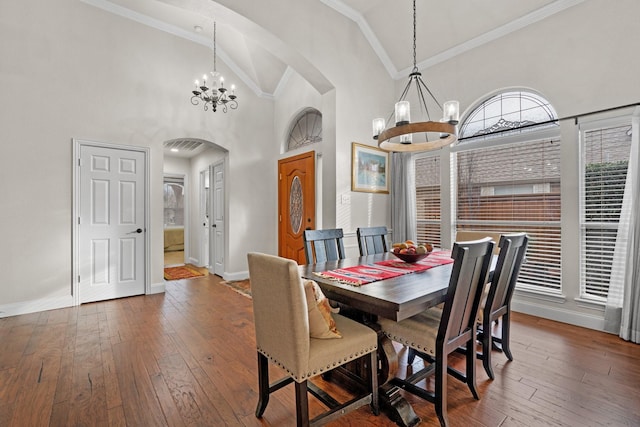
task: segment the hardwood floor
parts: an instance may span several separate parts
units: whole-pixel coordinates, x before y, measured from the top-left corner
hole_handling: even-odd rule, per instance
[[[167,293],[100,302],[71,308],[0,319],[0,426],[189,426],[290,426],[295,424],[293,388],[288,386],[272,395],[263,420],[255,419],[257,375],[251,300],[220,284],[217,276],[166,283]],[[640,346],[628,343],[614,336],[516,313],[512,322],[512,349],[515,360],[507,364],[503,354],[493,353],[495,381],[490,381],[478,361],[478,383],[481,399],[475,402],[466,386],[451,378],[448,382],[448,404],[450,421],[455,426],[640,426]],[[375,418],[366,406],[332,424],[351,426],[391,426],[396,425],[383,415]],[[432,405],[408,394],[408,399],[426,426],[438,426]],[[314,399],[310,398],[312,417],[323,409]],[[342,398],[346,393],[331,384],[322,383]],[[272,380],[280,376],[278,368],[270,367]]]

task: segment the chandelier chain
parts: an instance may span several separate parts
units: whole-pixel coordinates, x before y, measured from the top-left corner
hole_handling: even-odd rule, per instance
[[[413,0],[413,72],[418,72],[416,57],[416,27],[417,29],[416,20],[416,0]]]
[[[217,52],[216,51],[216,22],[214,21],[213,39],[214,67],[213,66],[214,78],[217,70],[216,65]]]

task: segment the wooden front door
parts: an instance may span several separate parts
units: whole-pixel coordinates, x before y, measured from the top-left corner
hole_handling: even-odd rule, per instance
[[[280,160],[278,164],[279,179],[278,194],[279,224],[279,242],[278,247],[279,256],[295,260],[300,264],[307,264],[304,250],[303,231],[308,228],[315,229],[315,151],[303,154]]]

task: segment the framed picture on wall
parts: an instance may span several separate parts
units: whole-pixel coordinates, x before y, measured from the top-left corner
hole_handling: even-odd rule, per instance
[[[389,153],[376,147],[353,142],[352,147],[352,191],[378,193],[389,193]]]

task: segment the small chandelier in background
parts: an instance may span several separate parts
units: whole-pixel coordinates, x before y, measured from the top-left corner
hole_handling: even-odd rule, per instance
[[[216,47],[216,24],[214,20],[213,42],[214,58],[214,67],[212,72],[210,72],[212,78],[211,81],[211,88],[207,86],[207,74],[203,75],[202,86],[198,80],[195,81],[195,88],[192,92],[191,103],[194,105],[198,105],[202,102],[205,112],[210,108],[216,113],[218,106],[222,106],[222,110],[225,114],[228,108],[237,109],[238,105],[235,93],[235,85],[231,85],[230,92],[224,86],[224,79],[216,69],[216,60],[217,56]],[[219,87],[215,88],[217,82]]]
[[[373,138],[378,141],[378,146],[386,151],[397,152],[411,152],[435,150],[451,144],[457,140],[456,128],[459,118],[459,101],[447,101],[442,108],[433,94],[423,81],[416,64],[416,1],[413,0],[413,67],[409,80],[402,93],[399,100],[395,105],[395,126],[386,128],[385,118],[377,118],[373,120]],[[427,121],[410,122],[410,104],[406,97],[413,83],[415,87],[419,106],[426,116]],[[425,90],[443,112],[443,118],[438,122],[431,121],[425,98]],[[417,142],[413,140],[414,134],[424,133],[424,141]],[[438,135],[429,140],[428,133],[434,133]]]

